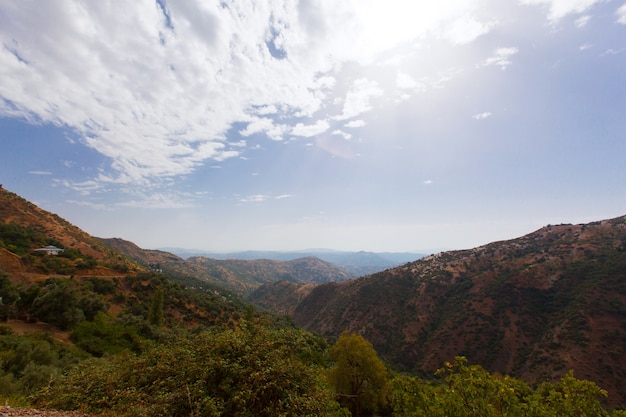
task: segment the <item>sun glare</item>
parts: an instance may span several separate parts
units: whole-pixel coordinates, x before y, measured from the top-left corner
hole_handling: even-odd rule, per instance
[[[429,31],[434,34],[445,32],[444,27],[452,23],[461,17],[467,15],[470,10],[468,1],[453,2],[454,4],[443,2],[443,4],[428,4],[421,2],[408,2],[400,0],[394,0],[383,2],[371,0],[361,4],[356,10],[362,33],[362,46],[365,50],[374,55],[389,49],[403,42],[408,42],[426,35]]]

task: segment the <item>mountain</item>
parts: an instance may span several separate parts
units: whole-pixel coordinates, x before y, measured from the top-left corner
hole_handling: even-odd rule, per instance
[[[126,257],[57,215],[43,210],[32,203],[0,186],[0,269],[13,273],[21,279],[28,280],[30,275],[57,271],[87,275],[123,275],[129,272],[144,270],[143,268]],[[64,256],[60,257],[32,256],[21,256],[33,254],[35,250],[49,245],[63,248]]]
[[[209,252],[198,250],[192,250],[177,248],[164,248],[162,249],[184,258],[201,256],[206,258],[224,260],[230,259],[249,260],[256,260],[263,259],[289,261],[305,257],[314,257],[330,263],[336,264],[355,276],[367,275],[400,265],[421,258],[424,254],[405,252],[373,252],[361,251],[357,252],[343,251],[336,251],[325,249],[314,249],[298,251],[247,251],[224,253]]]
[[[240,295],[247,295],[263,284],[284,280],[297,283],[322,283],[334,281],[344,281],[356,277],[339,266],[321,260],[315,257],[301,257],[287,261],[264,259],[247,260],[235,259],[214,259],[201,256],[195,256],[184,259],[171,253],[160,250],[145,250],[138,247],[133,243],[116,238],[114,239],[101,239],[101,241],[123,253],[141,264],[154,269],[158,269],[169,274],[193,276],[201,280],[221,287]]]
[[[142,249],[134,243],[120,238],[98,238],[101,242],[123,254],[145,266],[150,267],[155,267],[160,264],[171,263],[181,263],[185,260],[167,251]]]
[[[9,326],[23,330],[36,330],[43,326],[62,333],[82,320],[92,320],[98,312],[103,311],[115,317],[122,313],[133,320],[137,317],[147,319],[156,294],[162,293],[163,320],[172,325],[199,326],[220,325],[235,321],[245,313],[247,307],[235,297],[192,276],[176,275],[166,276],[154,272],[153,263],[183,261],[174,255],[155,251],[145,251],[130,242],[114,239],[115,245],[110,246],[104,241],[92,236],[58,216],[42,209],[0,186],[0,321],[9,321]],[[117,247],[132,255],[141,254],[146,262],[139,263],[124,255]],[[50,254],[37,250],[47,246],[54,246],[55,250]],[[59,337],[67,339],[66,333]]]
[[[610,401],[614,404],[626,405],[626,362],[623,357],[626,350],[626,216],[613,219],[578,225],[549,225],[520,238],[493,243],[470,250],[444,252],[389,270],[342,283],[331,283],[315,286],[275,283],[259,288],[251,297],[256,303],[290,313],[299,326],[327,336],[337,336],[344,330],[357,332],[373,343],[379,353],[398,368],[429,375],[443,363],[460,354],[492,371],[509,374],[533,382],[556,379],[572,368],[577,377],[592,380],[609,391]]]

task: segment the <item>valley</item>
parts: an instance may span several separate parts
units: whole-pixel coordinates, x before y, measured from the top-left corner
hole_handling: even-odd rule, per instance
[[[495,242],[469,250],[442,252],[367,275],[355,276],[340,265],[311,256],[284,260],[256,259],[214,259],[201,256],[182,257],[162,250],[147,250],[121,238],[94,238],[54,214],[49,213],[3,188],[0,192],[0,213],[3,219],[0,252],[0,268],[2,276],[3,315],[16,335],[28,336],[30,330],[52,330],[66,346],[76,345],[96,356],[115,354],[126,349],[144,351],[144,337],[161,343],[181,331],[201,332],[207,329],[232,329],[232,338],[251,321],[266,326],[291,326],[290,321],[305,330],[332,342],[346,331],[363,336],[392,370],[432,379],[437,369],[461,356],[495,374],[505,374],[534,384],[557,381],[572,369],[577,377],[595,382],[609,392],[606,404],[612,408],[626,405],[626,367],[621,357],[626,348],[626,216],[584,224],[549,225],[516,239]],[[124,338],[97,342],[91,339],[89,326],[99,326]],[[51,244],[64,250],[58,255],[40,255],[34,249]],[[32,292],[33,306],[17,302],[16,290],[24,297]],[[284,330],[267,330],[274,337]],[[86,326],[77,334],[77,325]]]

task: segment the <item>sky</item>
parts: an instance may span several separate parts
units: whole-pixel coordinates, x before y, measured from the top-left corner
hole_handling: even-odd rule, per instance
[[[355,0],[196,0],[74,1],[0,0],[0,185],[57,214],[95,236],[124,238],[146,248],[176,247],[212,251],[330,249],[354,251],[425,252],[442,249],[462,249],[521,236],[548,224],[582,223],[626,215],[626,0],[445,0],[436,2]]]

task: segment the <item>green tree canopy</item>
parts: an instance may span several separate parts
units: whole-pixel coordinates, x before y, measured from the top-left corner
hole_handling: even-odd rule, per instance
[[[129,353],[84,361],[49,389],[40,393],[37,399],[40,405],[63,409],[85,409],[90,412],[108,412],[121,416],[232,416],[251,417],[298,416],[335,417],[345,415],[325,383],[319,364],[311,361],[315,356],[308,353],[312,349],[318,349],[318,343],[314,336],[295,328],[269,329],[258,326],[188,335],[175,343],[156,345],[135,356]]]
[[[335,363],[330,372],[330,378],[342,403],[348,404],[353,416],[359,417],[363,414],[373,413],[380,408],[385,407],[387,403],[388,384],[389,380],[388,373],[385,365],[379,358],[371,343],[359,335],[348,332],[343,332],[335,344],[329,351],[330,357]]]

